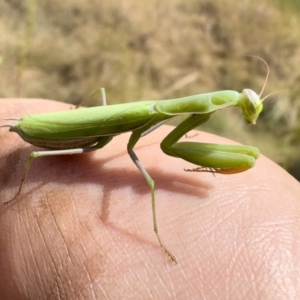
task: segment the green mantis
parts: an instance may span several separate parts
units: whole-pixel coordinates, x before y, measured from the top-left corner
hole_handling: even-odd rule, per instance
[[[151,196],[153,223],[155,233],[160,245],[176,264],[176,258],[163,243],[160,237],[157,224],[156,213],[155,183],[133,150],[139,139],[153,131],[171,118],[183,114],[191,114],[187,118],[165,137],[161,144],[161,149],[165,154],[183,159],[198,166],[185,171],[231,174],[245,171],[254,166],[255,162],[259,155],[259,150],[253,146],[208,144],[193,142],[178,142],[180,138],[191,130],[207,121],[216,110],[231,106],[240,108],[247,124],[254,124],[263,108],[261,96],[267,81],[269,70],[268,66],[268,73],[260,95],[249,89],[245,89],[240,93],[231,90],[215,92],[168,100],[154,101],[154,100],[112,105],[50,113],[27,115],[21,118],[8,118],[14,123],[1,126],[8,127],[10,132],[16,132],[25,141],[35,146],[48,149],[47,151],[34,151],[28,156],[25,167],[25,171],[19,188],[14,198],[4,203],[6,204],[15,199],[21,192],[32,162],[35,158],[44,156],[78,154],[93,151],[101,148],[108,144],[115,136],[127,132],[132,132],[127,145],[127,151],[132,160],[144,177],[151,190]]]

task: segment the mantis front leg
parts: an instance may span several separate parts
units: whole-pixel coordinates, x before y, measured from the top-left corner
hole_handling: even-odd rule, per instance
[[[232,174],[242,172],[254,166],[255,162],[259,155],[259,151],[256,147],[239,145],[224,145],[189,142],[177,142],[184,134],[207,121],[211,114],[196,115],[196,114],[185,120],[170,133],[161,143],[161,149],[168,155],[181,158],[198,166],[197,168],[191,169],[186,169],[186,171],[219,173],[224,174]]]

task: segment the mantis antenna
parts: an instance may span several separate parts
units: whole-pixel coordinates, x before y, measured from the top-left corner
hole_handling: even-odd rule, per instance
[[[268,65],[266,61],[263,59],[257,56],[251,55],[248,56],[251,57],[256,58],[262,61],[265,65],[267,69],[267,74],[261,91],[259,95],[259,97],[261,97],[263,93],[267,83],[269,76],[270,70]],[[261,103],[262,102],[271,96],[275,94],[279,93],[283,91],[287,91],[287,89],[281,89],[283,90],[279,90],[271,93],[267,95],[263,98],[261,99]]]
[[[267,73],[262,89],[259,95],[259,99],[260,98],[266,86],[269,76],[270,70],[268,65],[266,61],[263,59],[257,56],[251,55],[247,55],[250,57],[251,57],[261,60],[265,65],[267,69]],[[263,98],[263,99],[267,99],[265,98],[267,97]],[[269,96],[268,94],[267,98]]]

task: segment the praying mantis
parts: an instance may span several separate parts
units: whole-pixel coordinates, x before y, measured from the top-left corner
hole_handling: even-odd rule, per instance
[[[8,204],[18,197],[26,180],[32,161],[36,158],[44,156],[80,154],[100,149],[109,143],[115,136],[127,132],[132,132],[127,145],[128,154],[145,179],[151,191],[153,226],[158,242],[172,260],[177,264],[177,259],[164,244],[159,234],[156,213],[155,182],[144,167],[133,149],[140,138],[150,133],[169,120],[178,115],[191,114],[166,136],[161,143],[161,150],[167,155],[180,158],[196,165],[194,169],[185,169],[185,171],[196,172],[205,172],[225,174],[232,174],[245,171],[253,167],[260,153],[256,147],[240,145],[222,145],[192,142],[178,142],[181,137],[196,127],[208,121],[212,114],[218,110],[232,106],[240,108],[247,124],[255,124],[257,119],[263,108],[263,102],[269,95],[261,99],[269,74],[269,67],[263,59],[259,58],[267,65],[267,75],[261,91],[259,95],[250,89],[244,89],[241,93],[229,90],[213,92],[174,99],[157,101],[153,100],[103,106],[48,113],[26,115],[21,118],[5,118],[13,123],[0,126],[9,128],[9,131],[17,133],[23,140],[37,147],[45,148],[49,150],[33,151],[27,158],[25,169],[18,191],[12,199],[3,203]],[[102,89],[104,101],[105,97],[104,89]]]

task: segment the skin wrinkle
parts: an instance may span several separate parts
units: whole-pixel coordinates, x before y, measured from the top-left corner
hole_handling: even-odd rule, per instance
[[[87,291],[87,294],[93,298],[93,299],[97,299],[97,295],[96,297],[94,289],[93,287],[95,283],[95,281],[91,276],[88,271],[86,266],[83,264],[87,274],[88,278],[90,282],[89,284],[85,285],[83,289],[82,290],[81,292],[80,290],[80,295],[82,295],[82,298],[85,299],[85,291]]]
[[[181,277],[182,281],[181,279],[180,283],[182,286],[184,291],[185,290],[184,287],[183,281],[185,281],[187,284],[189,281],[189,279],[183,271],[181,269]],[[191,299],[191,295],[190,294],[186,289],[185,293],[186,291],[186,296],[188,296],[187,300],[188,299]],[[175,296],[176,295],[174,285],[172,284],[173,295]],[[194,287],[191,288],[196,292],[196,288]]]
[[[164,291],[165,291],[169,298],[169,299],[173,299],[170,297],[172,296],[168,290],[167,286],[165,284],[160,278],[157,273],[158,272],[155,272],[158,277],[157,276],[158,282],[159,282],[161,287],[163,287]],[[155,294],[157,294],[161,293],[157,290],[157,286],[155,284],[154,289],[158,292]]]
[[[242,265],[241,271],[242,271],[244,276],[249,279],[249,283],[251,283],[247,285],[253,287],[251,290],[251,294],[253,295],[250,295],[250,289],[244,290],[247,292],[248,290],[249,296],[250,297],[258,297],[259,292],[264,290],[263,281],[264,283],[264,278],[258,278],[256,277],[259,277],[255,274],[259,273],[257,271],[261,265],[256,266],[254,263],[252,267],[249,263],[251,267],[249,270],[246,270],[245,265],[246,267],[246,263],[243,267]],[[249,262],[251,262],[252,261],[250,257],[249,258]],[[255,280],[256,278],[258,279],[256,280]],[[246,297],[248,296],[246,295],[245,295]],[[259,281],[259,286],[258,284]]]
[[[71,203],[73,208],[73,212],[74,212],[76,213],[77,219],[76,217],[76,222],[78,221],[81,226],[81,227],[85,228],[87,233],[96,241],[90,229],[86,226],[84,222],[82,222],[80,217],[79,216],[77,208],[74,202],[74,199],[72,194],[71,196],[72,200]],[[90,274],[88,266],[84,263],[81,265],[83,265],[87,275],[88,275],[90,282],[94,282],[94,279],[92,275]],[[89,252],[86,249],[85,244],[81,244],[83,252],[82,250],[81,253],[85,253],[85,257],[88,257],[87,253]],[[91,294],[95,300],[97,298],[95,294],[94,289],[90,289],[91,293]],[[83,259],[76,255],[76,256],[78,260],[79,261]],[[85,298],[83,295],[83,293],[77,296],[82,296],[82,299],[86,299]],[[69,256],[70,258],[72,257],[70,252],[68,251]],[[97,243],[95,244],[97,245],[99,250],[101,250]],[[67,244],[65,240],[64,239],[66,246],[67,248]],[[61,234],[63,238],[63,234],[61,232]],[[73,215],[74,214],[72,212],[72,217]],[[72,254],[75,255],[75,253]]]
[[[97,282],[99,281],[97,280],[96,279],[95,284],[97,284],[97,288],[98,286],[103,295],[100,295],[98,299],[100,298],[101,299],[109,299],[109,295],[105,292],[105,290],[102,286],[101,282]],[[106,298],[101,297],[103,296]],[[93,286],[92,288],[94,288]]]
[[[254,295],[252,296],[254,299],[258,299],[259,298],[259,294],[260,290],[264,290],[264,287],[261,279],[260,282],[260,284],[258,284],[259,281],[256,281],[255,278],[255,274],[253,273],[251,273],[251,281],[252,285],[256,288],[254,288],[252,293]],[[250,290],[249,293],[250,295]]]
[[[235,215],[233,214],[238,214],[239,211],[243,210],[244,205],[248,203],[248,202],[245,198],[245,197],[249,192],[242,187],[238,186],[236,190],[236,198],[231,200],[229,196],[231,192],[232,191],[228,191],[226,195],[225,192],[222,196],[227,198],[229,200],[225,202],[222,201],[218,207],[218,212],[224,210],[224,207],[229,207],[228,211],[226,216],[222,216],[221,221],[225,222],[226,221],[227,221]]]
[[[43,272],[38,268],[38,275],[41,279],[41,282],[44,287],[44,293],[47,294],[47,289],[45,285],[46,284],[43,279],[42,281],[41,275]],[[42,231],[37,221],[37,229],[39,229],[42,237],[43,237]],[[43,243],[44,241],[43,245],[47,250],[46,242],[44,238],[42,240]],[[35,258],[34,251],[33,253],[33,249],[31,246],[32,252],[32,257]],[[36,259],[32,260],[38,265]],[[32,243],[30,243],[28,244],[32,245]],[[30,241],[29,237],[28,235],[28,238]],[[36,221],[38,220],[36,219],[35,219]],[[53,266],[54,268],[54,263]],[[27,232],[26,233],[27,235]]]
[[[93,235],[93,231],[87,226],[86,226],[85,222],[82,222],[81,218],[79,216],[76,206],[74,206],[77,216],[78,220],[80,225],[85,228],[87,232],[95,242],[95,244],[101,253],[103,252],[102,249],[99,244],[100,237],[96,237]],[[97,213],[97,216],[102,224],[101,219]]]
[[[92,274],[90,274],[88,266],[85,264],[85,259],[82,264],[84,267],[84,269],[87,273],[91,282],[94,280],[93,276],[90,275]],[[84,244],[81,244],[82,248],[83,251],[82,251],[85,255],[85,257],[87,257],[87,253],[88,253],[87,249]]]
[[[66,241],[65,240],[64,235],[61,230],[59,224],[58,225],[57,220],[51,208],[52,206],[48,204],[49,210],[51,214],[53,220],[57,230],[59,233],[63,241],[65,248],[66,252],[68,253],[68,257],[73,265],[75,264],[72,261],[72,257],[67,245]],[[47,203],[49,202],[48,198],[47,200],[46,199]],[[61,264],[61,268],[62,266],[64,264]]]
[[[197,291],[195,292],[200,291],[201,297],[204,298],[204,282],[201,280],[199,280],[198,283],[198,288],[197,288],[193,286],[193,288]],[[193,255],[190,257],[194,259],[190,262],[191,267],[196,266],[197,264],[197,259],[195,255]],[[199,267],[196,271],[199,278],[203,278],[202,271],[201,267],[200,269]],[[184,273],[182,269],[181,272],[182,273]]]
[[[276,281],[276,275],[275,277],[277,271],[276,270],[276,269],[278,266],[276,262],[273,268],[272,265],[270,269],[270,274],[273,275],[275,280],[269,281],[274,285],[276,285],[279,289],[283,290],[284,287],[280,281],[280,283]],[[266,260],[268,263],[270,260],[271,265],[274,258],[273,256],[275,255],[276,257],[276,249],[272,248],[268,249]],[[261,289],[262,291],[262,288]]]
[[[40,283],[41,283],[43,287],[44,293],[46,294],[47,289],[46,284],[47,283],[43,280],[42,275],[43,272],[42,272],[41,268],[40,268],[36,258],[34,254],[33,248],[31,246],[31,253],[33,258],[34,258],[33,260],[35,264],[38,271],[37,273],[38,277],[40,280],[39,284]],[[46,244],[44,239],[42,239],[43,245],[45,248],[46,246]],[[40,234],[41,233],[40,226],[37,226],[37,229],[40,230]],[[30,240],[29,236],[28,235],[26,230],[26,235],[28,236],[28,240]],[[31,241],[29,244],[32,245]]]
[[[204,288],[209,289],[214,292],[212,293],[214,298],[216,298],[218,293],[218,292],[215,287],[215,282],[217,282],[218,281],[217,276],[217,272],[211,272],[211,276],[212,280],[211,281],[207,281],[206,287]],[[216,263],[218,263],[218,260],[216,258],[215,252],[214,254],[212,250],[211,253],[212,251],[212,256],[211,256]],[[223,286],[223,283],[222,284]]]
[[[71,195],[72,199],[71,203],[72,203],[74,213],[75,211],[76,217],[75,219],[78,223],[79,221],[80,226],[86,229],[86,231],[95,242],[96,246],[97,244],[97,250],[98,248],[100,252],[102,252],[101,248],[98,243],[99,239],[99,237],[97,238],[96,239],[92,233],[92,231],[87,225],[86,227],[86,223],[81,220],[80,215],[78,212],[78,209],[76,205],[75,206],[75,201],[73,197],[73,195]],[[82,247],[86,250],[85,246],[83,243]],[[100,217],[99,220],[101,221]],[[84,252],[87,253],[87,251]],[[98,214],[97,215],[98,217]]]
[[[270,256],[270,265],[271,265],[274,276],[274,278],[277,284],[279,290],[283,288],[287,291],[289,291],[290,290],[288,282],[290,280],[288,276],[291,271],[291,269],[293,269],[291,261],[292,256],[290,251],[287,249],[281,249],[280,253],[276,252],[277,249],[274,247],[272,248],[274,255]],[[286,262],[286,263],[283,267],[281,263],[280,263],[283,259],[284,258]],[[280,274],[284,274],[287,276],[280,277],[282,276],[277,276]],[[292,292],[295,289],[291,289]],[[288,256],[288,260],[287,262],[287,258]]]
[[[44,282],[42,279],[41,275],[42,273],[36,258],[34,254],[33,245],[35,243],[34,239],[33,242],[30,238],[30,236],[26,230],[25,232],[29,246],[29,250],[32,255],[32,261],[35,265],[37,270],[38,270],[37,274],[36,274],[40,281],[39,283],[41,283],[43,287],[45,292],[46,292],[46,287]],[[27,220],[27,224],[30,225],[30,221],[31,217],[30,218],[31,210],[29,209],[24,211],[26,212],[25,213],[26,219],[22,222],[22,220],[20,220],[22,223],[26,224],[25,220],[26,222]],[[27,261],[24,255],[23,251],[19,252],[22,253],[24,262],[27,263]],[[26,203],[23,205],[29,207],[29,205],[30,204]],[[34,268],[33,269],[31,266],[30,271],[33,271]],[[39,229],[39,225],[37,228]],[[22,240],[21,236],[20,239],[21,240]]]
[[[82,227],[83,225],[83,224],[80,218],[79,217],[78,211],[76,206],[75,204],[75,200],[73,196],[73,194],[70,195],[71,200],[72,210],[73,214],[72,213],[72,222],[74,225],[77,220]],[[74,213],[76,215],[74,216],[73,216]],[[88,230],[87,227],[86,229]]]
[[[124,281],[128,287],[129,285],[130,287],[130,283],[126,275],[129,273],[123,274],[126,276],[123,277]],[[135,274],[134,277],[136,277]]]
[[[230,221],[237,213],[241,208],[243,205],[243,203],[239,203],[238,201],[236,206],[234,206],[230,207],[227,214],[222,216],[222,218],[217,218],[217,221],[213,227],[211,227],[211,231],[217,231],[218,228],[222,228],[223,224]]]
[[[255,284],[257,281],[258,280],[255,280],[251,283],[254,284],[256,288],[254,290],[258,292],[263,293],[265,292],[265,287],[270,284],[272,284],[272,281],[269,279],[273,277],[271,276],[267,276],[269,277],[264,276],[260,276],[262,277],[258,279],[256,274],[260,274],[259,273],[260,268],[264,268],[265,265],[269,265],[269,261],[271,260],[274,255],[274,253],[276,253],[277,249],[275,250],[273,247],[268,247],[264,253],[264,259],[261,264],[258,265],[254,264],[250,264],[248,265],[253,265],[252,270],[253,268],[253,272],[250,274],[255,274],[255,276],[254,278],[259,280],[260,284],[258,287],[257,284]],[[252,253],[252,260],[256,258],[257,257],[255,253]],[[270,274],[273,275],[275,274],[271,270]]]
[[[143,285],[146,290],[148,295],[152,294],[151,293],[151,290],[150,289],[147,285],[145,281],[144,282],[142,275],[140,279],[142,285]],[[141,271],[143,272],[145,277],[148,278],[148,275],[145,268],[144,270]],[[133,272],[133,270],[130,271]]]
[[[251,241],[251,245],[261,245],[259,244],[263,241],[272,241],[273,237],[273,232],[269,230],[266,230],[270,227],[266,226],[260,226],[259,230],[255,230],[261,232],[259,236],[253,238],[251,234],[251,237],[249,238]],[[249,234],[248,235],[249,237]]]
[[[31,241],[29,236],[27,232],[25,232],[29,246],[29,248],[28,248],[31,254],[34,259],[32,260],[34,264],[38,271],[37,272],[37,276],[40,281],[40,283],[42,283],[43,288],[45,288],[44,283],[42,280],[41,273],[40,269],[37,263],[35,256],[32,254],[34,253],[32,245],[32,241]],[[20,252],[22,256],[22,261],[24,261],[26,265],[27,263],[27,262],[24,254],[21,247],[20,248]],[[27,291],[27,297],[28,296],[30,295],[29,291],[27,289],[27,285],[25,283],[25,288]],[[31,271],[35,268],[31,267],[30,266],[30,271]],[[28,216],[29,212],[29,211],[24,215]],[[19,237],[20,239],[21,241],[21,237]]]
[[[97,294],[96,294],[98,298],[95,299],[109,299],[109,295],[108,294],[105,290],[106,289],[102,287],[101,281],[102,280],[98,279],[94,282],[96,286],[99,290],[98,292],[97,290]],[[95,290],[97,289],[93,286],[93,287],[90,288],[94,288]]]
[[[102,252],[102,251],[99,245],[98,246],[98,242],[94,237],[91,232],[85,225],[81,223],[86,229],[88,233],[92,238],[95,242],[96,246],[97,244],[97,250],[98,248],[101,254]],[[85,244],[81,244],[84,251],[81,252],[84,252],[86,257],[88,257],[88,251],[89,253],[88,249]],[[89,269],[86,265],[85,267],[86,269],[88,273],[89,273]],[[93,277],[89,274],[91,279]],[[99,265],[99,269],[101,269],[100,267]],[[94,251],[95,253],[95,250]]]
[[[226,220],[227,218],[227,222],[231,217],[233,214],[234,216],[234,212],[236,212],[239,208],[239,207],[233,210],[235,211],[233,212],[231,208],[229,211],[229,212],[225,218]],[[224,220],[223,218],[219,219],[221,218],[217,218],[217,220],[221,220],[215,225],[217,226],[213,226],[216,228],[212,228],[209,230],[215,229],[219,227],[222,227],[223,222],[224,224]],[[215,258],[217,257],[213,256],[215,259],[217,264],[218,259]],[[242,206],[240,205],[244,203],[242,203],[238,206]],[[215,230],[216,232],[218,231],[216,230]],[[237,256],[236,257],[237,259]]]
[[[239,244],[239,245],[235,251],[234,250],[234,254],[231,259],[228,266],[225,270],[228,276],[226,277],[230,278],[230,275],[234,273],[233,271],[236,267],[238,260],[238,259],[242,254],[243,248],[246,246],[243,244]],[[249,260],[248,260],[244,263],[249,263]],[[246,258],[247,260],[247,257]]]
[[[170,290],[169,292],[171,296],[171,298],[174,298],[172,299],[176,298],[176,296],[174,284],[171,279],[170,274],[170,272],[168,275],[170,287],[169,290]]]
[[[122,253],[118,253],[115,255],[118,261],[122,261],[122,254],[124,253],[120,252]],[[114,241],[113,242],[114,246],[112,247],[113,249],[116,248]],[[116,265],[117,268],[118,266],[118,264],[114,264]],[[119,269],[118,267],[117,270]]]
[[[83,263],[84,269],[85,269],[89,279],[91,283],[90,282],[90,286],[92,286],[92,284],[94,281],[94,280],[90,273],[89,272],[89,271],[86,265]],[[88,289],[91,291],[91,296],[92,294],[93,299],[97,299],[97,298],[96,296],[93,288]],[[84,299],[83,296],[82,298]]]
[[[62,291],[61,285],[63,281],[63,279],[60,275],[59,269],[60,270],[62,269],[62,265],[58,266],[56,265],[55,261],[56,260],[52,257],[51,252],[47,244],[45,236],[46,236],[43,231],[44,230],[40,230],[41,236],[43,240],[45,247],[46,250],[50,259],[54,270],[56,275],[54,278],[54,282],[56,283],[56,288],[51,285],[50,290],[51,291],[57,291],[54,293],[58,296],[56,297],[59,297],[64,294],[63,289]],[[51,214],[55,224],[57,225],[55,221],[54,217],[50,208],[49,207],[49,211]],[[41,224],[39,222],[38,224],[38,228],[41,228]],[[46,201],[47,205],[48,208],[49,206],[49,205],[48,201]],[[57,295],[56,292],[60,293]],[[58,279],[59,277],[59,281]]]
[[[271,249],[268,247],[264,253],[264,260],[257,260],[257,254],[253,251],[254,249],[249,254],[249,263],[244,265],[247,266],[252,266],[252,271],[244,268],[245,274],[246,276],[249,272],[252,280],[251,283],[255,288],[252,290],[259,292],[263,292],[266,285],[269,284],[269,280],[270,276],[266,277],[257,278],[258,274],[260,274],[259,271],[262,268],[264,268],[265,262],[269,260],[268,259],[266,255],[268,253],[270,253],[269,258],[273,255],[270,251]],[[269,236],[271,235],[267,233],[266,232],[265,237]],[[250,246],[253,246],[254,244],[252,241]],[[261,283],[258,287],[257,282]],[[269,238],[265,240],[272,240]]]
[[[28,298],[29,294],[29,291],[26,284],[23,284],[23,281],[20,281],[18,284],[19,289],[21,285],[23,287],[25,288],[25,293]],[[23,256],[20,258],[23,258],[22,261],[26,262],[26,260],[24,258],[24,254],[22,250],[21,244],[19,244],[19,253]],[[31,250],[32,250],[31,243],[29,243],[30,249]],[[10,244],[15,244],[14,241],[9,241],[12,243]],[[12,230],[12,226],[9,226],[10,230]],[[26,232],[27,238],[29,240],[28,234]],[[17,230],[17,234],[19,237],[19,233]],[[14,235],[10,234],[9,237],[10,237]],[[10,258],[13,259],[13,257]]]
[[[279,267],[277,261],[274,261],[274,257],[272,257],[273,256],[277,257],[276,253],[276,249],[272,248],[274,249],[270,249],[269,253],[271,268],[271,274],[275,275],[274,276],[274,284],[277,285],[277,289],[279,289],[283,290],[285,288],[284,281],[284,280],[277,281],[276,278],[276,273],[278,272],[277,268]],[[271,256],[272,258],[271,260]],[[288,265],[288,262],[287,263]]]

